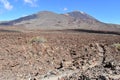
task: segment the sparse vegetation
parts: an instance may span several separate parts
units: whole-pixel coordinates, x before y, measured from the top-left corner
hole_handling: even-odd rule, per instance
[[[38,43],[43,43],[47,42],[47,39],[43,37],[39,36],[35,37],[34,37],[28,42],[31,43],[35,43],[33,42]]]
[[[114,36],[108,35],[99,34],[91,33],[86,33],[78,32],[80,33],[75,33],[72,31],[63,30],[59,31],[47,31],[38,30],[34,31],[28,31],[19,33],[17,32],[0,32],[0,80],[94,80],[92,79],[99,80],[109,80],[107,79],[114,80],[119,80],[120,78],[120,73],[119,68],[120,64],[120,55],[118,50],[116,50],[120,48],[120,36],[118,35]]]
[[[116,43],[112,45],[117,48],[119,51],[120,49],[120,43]]]

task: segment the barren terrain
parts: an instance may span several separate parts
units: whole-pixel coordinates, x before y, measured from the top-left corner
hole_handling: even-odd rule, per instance
[[[46,31],[39,30],[29,31],[17,31],[13,30],[13,31],[9,30],[5,30],[1,29],[0,32],[0,80],[120,80],[120,35],[118,34],[110,34],[92,33],[76,31]]]

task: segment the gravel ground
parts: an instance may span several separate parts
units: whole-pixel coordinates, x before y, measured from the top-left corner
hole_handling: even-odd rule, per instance
[[[107,34],[102,34],[88,33],[82,32],[62,31],[39,31],[19,32],[6,32],[2,31],[4,32],[0,32],[0,80],[120,80],[120,37],[119,35]]]

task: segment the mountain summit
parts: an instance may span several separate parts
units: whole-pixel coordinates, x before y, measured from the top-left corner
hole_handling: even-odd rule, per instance
[[[86,20],[89,19],[94,20],[98,20],[89,15],[84,12],[78,11],[74,11],[72,12],[67,13],[68,15],[75,18],[76,19],[82,19]]]
[[[96,30],[100,30],[115,31],[120,31],[120,28],[117,27],[120,25],[116,25],[104,23],[98,20],[84,12],[78,11],[69,12],[64,14],[58,14],[53,12],[47,11],[42,11],[40,12],[39,12],[35,14],[30,15],[23,17],[22,17],[18,19],[7,22],[0,23],[0,25],[8,25],[19,26],[23,26],[27,28],[36,29],[81,29]]]

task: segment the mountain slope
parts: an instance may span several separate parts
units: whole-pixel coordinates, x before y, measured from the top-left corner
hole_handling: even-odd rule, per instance
[[[69,21],[73,19],[72,18],[64,15],[58,14],[52,12],[46,11],[41,11],[43,12],[39,12],[39,13],[24,17],[11,21],[6,24],[11,25],[20,25],[24,26],[28,28],[34,28],[32,29],[37,28],[42,28],[49,29],[47,28],[51,29],[50,28],[52,29],[60,27],[61,29],[61,27],[65,28],[63,27],[68,26]]]
[[[98,20],[87,14],[83,12],[77,11],[70,12],[65,14],[59,14],[47,11],[40,11],[42,12],[38,12],[38,13],[27,16],[14,20],[7,22],[1,23],[1,25],[7,25],[22,26],[26,27],[27,28],[36,29],[40,28],[38,29],[83,29],[94,30],[115,31],[120,31],[119,25],[109,24],[108,24],[101,22]]]
[[[76,11],[72,11],[74,12],[70,12],[64,15],[70,16],[74,18],[74,24],[75,22],[77,26],[81,29],[95,30],[106,31],[118,31],[119,33],[120,29],[120,25],[112,24],[110,24],[104,23],[98,20],[84,12]]]

